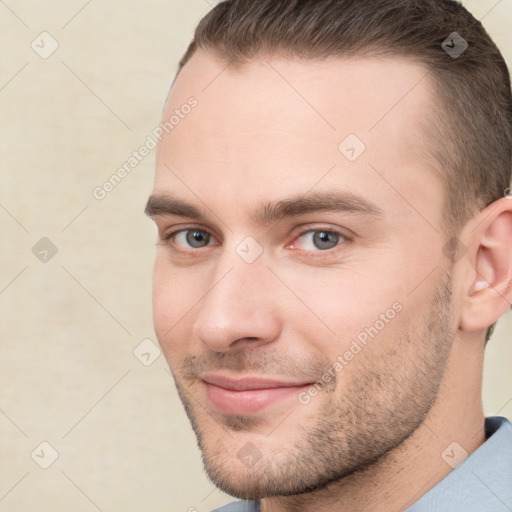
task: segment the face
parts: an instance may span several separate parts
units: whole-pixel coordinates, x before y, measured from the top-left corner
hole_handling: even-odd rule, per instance
[[[181,111],[180,119],[159,144],[154,191],[147,208],[157,224],[159,239],[154,275],[154,319],[156,332],[199,443],[208,475],[223,490],[242,499],[297,494],[321,488],[373,463],[402,443],[421,424],[435,401],[455,331],[450,274],[442,249],[441,215],[444,190],[423,150],[424,142],[419,126],[434,104],[425,69],[410,60],[354,58],[313,61],[260,58],[235,71],[201,50],[185,65],[170,94],[164,120]],[[193,96],[194,108],[182,108]]]

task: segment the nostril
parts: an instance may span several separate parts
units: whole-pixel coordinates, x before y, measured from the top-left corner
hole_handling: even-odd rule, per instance
[[[240,338],[232,342],[231,345],[232,347],[244,344],[245,343],[252,343],[260,341],[261,339],[257,337],[242,337],[244,338]]]

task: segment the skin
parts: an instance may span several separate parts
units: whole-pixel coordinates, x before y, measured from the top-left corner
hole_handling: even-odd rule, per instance
[[[236,71],[202,49],[184,66],[169,95],[164,120],[194,95],[199,105],[159,143],[153,196],[160,198],[159,208],[148,209],[158,228],[159,240],[154,272],[154,320],[156,332],[201,447],[206,470],[216,485],[237,497],[260,499],[262,511],[404,510],[452,470],[441,455],[454,440],[469,454],[484,442],[481,384],[485,329],[510,307],[512,250],[512,201],[503,198],[470,219],[458,236],[468,251],[453,264],[442,250],[450,236],[442,231],[443,183],[436,177],[437,163],[426,154],[424,137],[418,123],[435,106],[432,83],[421,65],[411,60],[358,58],[317,61],[258,56]],[[300,384],[317,382],[363,330],[396,304],[401,308],[353,358],[306,404],[299,402],[297,391],[251,414],[225,414],[210,402],[201,378],[207,370],[233,378],[257,375]],[[265,203],[308,194],[334,192],[355,195],[381,212],[315,211],[262,222],[251,214]],[[352,163],[337,148],[349,133],[357,134],[367,149]],[[248,264],[236,249],[249,235],[257,241],[263,254]],[[209,244],[195,249],[188,244],[185,232],[165,240],[170,233],[188,229],[210,233]],[[204,219],[170,213],[171,196],[204,211]],[[312,235],[331,230],[342,233],[333,248],[320,250]],[[242,449],[259,459],[249,467],[237,455]]]

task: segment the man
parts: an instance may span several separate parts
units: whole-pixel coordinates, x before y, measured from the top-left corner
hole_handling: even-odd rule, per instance
[[[512,426],[504,417],[484,418],[481,395],[484,347],[494,323],[510,308],[512,289],[512,203],[510,195],[512,144],[512,101],[508,71],[503,58],[482,27],[459,3],[447,0],[233,0],[219,3],[200,23],[171,90],[164,115],[165,134],[158,148],[155,184],[145,212],[155,220],[160,238],[154,273],[154,316],[156,332],[197,438],[209,478],[221,489],[241,500],[218,510],[227,511],[512,511]]]

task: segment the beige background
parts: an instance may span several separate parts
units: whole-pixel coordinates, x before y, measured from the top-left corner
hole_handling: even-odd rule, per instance
[[[20,511],[207,511],[229,500],[206,480],[193,436],[162,356],[146,367],[132,353],[146,337],[154,341],[150,300],[155,231],[141,212],[152,184],[154,150],[102,201],[93,198],[92,191],[110,177],[145,140],[157,123],[175,68],[198,20],[211,8],[205,0],[127,1],[24,1],[8,0],[0,3],[0,95],[1,129],[0,226],[2,243],[0,284],[1,336],[0,373],[0,511]],[[512,318],[510,312],[501,322],[487,353],[484,396],[486,413],[512,416]],[[478,18],[485,17],[484,23],[512,65],[512,0],[473,0],[466,3]],[[48,237],[59,250],[46,264],[35,257],[31,249],[43,237]],[[45,30],[52,35],[60,47],[45,60],[30,47],[33,40],[42,52],[51,48],[48,36],[37,37]],[[38,465],[51,462],[51,448],[38,446],[45,440],[59,453],[56,461],[46,470]]]

